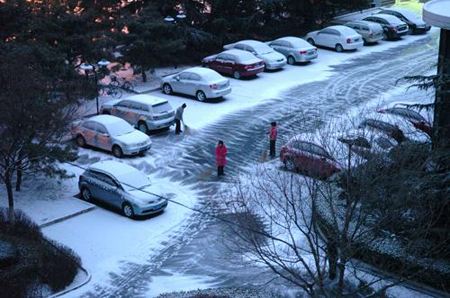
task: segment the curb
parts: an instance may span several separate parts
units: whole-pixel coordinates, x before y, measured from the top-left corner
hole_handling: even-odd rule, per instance
[[[46,297],[48,298],[52,298],[59,297],[74,291],[80,288],[90,282],[92,276],[91,275],[88,270],[80,266],[80,268],[87,276],[85,280],[81,283],[70,288],[56,293],[49,296]]]
[[[47,222],[39,226],[40,228],[44,228],[52,225],[69,219],[77,216],[91,211],[97,208],[96,206],[92,206],[88,208],[77,212],[60,218]]]

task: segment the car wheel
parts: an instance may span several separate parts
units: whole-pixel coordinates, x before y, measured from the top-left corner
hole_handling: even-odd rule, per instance
[[[315,46],[315,43],[313,39],[312,38],[308,38],[307,41],[309,43],[314,46]]]
[[[206,96],[204,92],[200,90],[198,92],[197,90],[196,97],[200,102],[202,102],[206,100]]]
[[[240,79],[241,78],[241,74],[237,71],[234,71],[233,73],[233,77],[236,79]]]
[[[112,149],[112,152],[114,156],[118,158],[122,158],[123,156],[123,152],[121,148],[117,145],[114,145]]]
[[[147,134],[148,130],[147,124],[145,122],[141,121],[138,124],[138,130],[146,134]]]
[[[172,87],[168,84],[164,84],[163,87],[163,92],[168,95],[169,95],[173,93],[173,91]]]
[[[133,218],[134,216],[134,211],[132,207],[129,203],[124,203],[122,207],[123,214],[127,217],[129,218]]]
[[[92,200],[92,196],[90,190],[88,188],[84,187],[81,190],[81,196],[83,200],[88,201],[88,202]]]
[[[296,167],[294,162],[291,158],[287,158],[284,162],[284,163],[286,170],[293,172],[296,172]]]
[[[290,65],[294,65],[295,63],[295,58],[293,56],[289,56],[287,59],[288,64]]]
[[[80,147],[84,147],[86,146],[86,142],[83,136],[79,135],[78,137],[77,135],[76,141],[78,146]]]
[[[342,45],[340,44],[336,44],[335,48],[336,52],[343,52],[343,50],[344,50]]]

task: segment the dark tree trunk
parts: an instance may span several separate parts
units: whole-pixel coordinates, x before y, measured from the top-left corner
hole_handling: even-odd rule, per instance
[[[9,221],[11,225],[14,225],[14,220],[15,222],[14,215],[14,197],[12,183],[12,173],[6,173],[5,176],[5,185],[7,190],[8,202],[8,213]]]
[[[16,191],[20,191],[21,190],[22,176],[22,162],[20,161],[18,165],[16,179]]]
[[[142,77],[143,82],[147,82],[147,76],[145,72],[145,70],[143,67],[141,71]]]
[[[450,82],[448,82],[436,90],[436,96],[434,108],[434,114],[433,133],[432,142],[434,150],[445,150],[450,148]],[[445,78],[450,76],[450,30],[441,29],[438,64],[438,74],[445,79]]]
[[[329,279],[334,280],[336,277],[337,271],[338,257],[338,253],[336,245],[334,241],[335,240],[329,240],[327,244],[327,250],[329,262]]]

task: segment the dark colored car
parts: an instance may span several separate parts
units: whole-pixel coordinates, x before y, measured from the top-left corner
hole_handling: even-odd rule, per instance
[[[330,154],[322,147],[313,143],[301,140],[297,137],[295,137],[290,140],[281,148],[280,159],[288,170],[293,171],[299,171],[313,176],[328,177],[335,173],[340,172],[341,168]]]
[[[431,29],[431,26],[427,24],[423,21],[421,16],[407,9],[399,8],[391,8],[387,9],[383,9],[380,13],[392,15],[398,18],[407,24],[412,31],[413,34],[424,33],[425,33]]]
[[[243,50],[231,49],[233,50],[228,50],[216,55],[214,55],[207,57],[202,60],[202,64],[204,67],[208,67],[220,73],[231,75],[238,80],[242,77],[247,77],[254,76],[259,73],[264,71],[265,65],[263,61],[255,56],[251,53]]]
[[[396,17],[392,15],[385,14],[379,13],[381,14],[372,15],[363,19],[364,21],[368,21],[373,22],[380,24],[383,28],[384,32],[384,37],[387,39],[398,39],[407,34],[408,34],[408,25]]]

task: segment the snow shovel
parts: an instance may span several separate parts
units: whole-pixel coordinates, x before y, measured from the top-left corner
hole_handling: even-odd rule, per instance
[[[187,126],[184,122],[183,120],[183,128],[186,135],[192,135],[193,132],[192,129]]]

